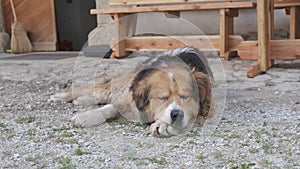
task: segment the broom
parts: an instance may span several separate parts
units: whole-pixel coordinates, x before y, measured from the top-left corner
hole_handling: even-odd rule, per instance
[[[31,43],[23,26],[17,19],[17,18],[13,2],[14,1],[10,0],[12,10],[14,18],[14,21],[11,27],[11,48],[13,53],[23,53],[32,52],[33,49]]]

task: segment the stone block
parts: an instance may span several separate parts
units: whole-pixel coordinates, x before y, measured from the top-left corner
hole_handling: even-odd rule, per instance
[[[10,37],[8,33],[4,32],[0,32],[0,53],[2,53],[6,51],[6,50],[10,48]]]

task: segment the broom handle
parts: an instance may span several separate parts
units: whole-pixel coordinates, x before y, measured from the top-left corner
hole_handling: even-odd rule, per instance
[[[14,18],[15,23],[17,20],[17,18],[14,6],[13,1],[14,0],[10,0],[12,10]]]

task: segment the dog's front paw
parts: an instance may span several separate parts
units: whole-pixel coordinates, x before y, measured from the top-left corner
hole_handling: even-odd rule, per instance
[[[100,114],[97,109],[95,110],[93,110],[81,113],[76,114],[71,120],[72,125],[75,127],[79,127],[86,128],[96,126],[101,124],[105,122],[106,120],[107,119]]]
[[[156,137],[170,137],[176,135],[180,134],[179,133],[179,132],[175,130],[168,124],[162,121],[158,120],[150,126],[150,130],[152,135]]]

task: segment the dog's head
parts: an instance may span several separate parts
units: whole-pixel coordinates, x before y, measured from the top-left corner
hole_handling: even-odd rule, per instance
[[[210,80],[208,76],[200,72],[196,72],[177,64],[175,64],[163,69],[159,68],[150,68],[139,71],[134,80],[130,89],[131,89],[133,98],[138,109],[143,116],[144,121],[155,124],[152,125],[152,133],[157,136],[167,136],[176,135],[185,129],[194,125],[199,117],[206,117],[207,115],[205,111],[207,100],[210,96]]]

